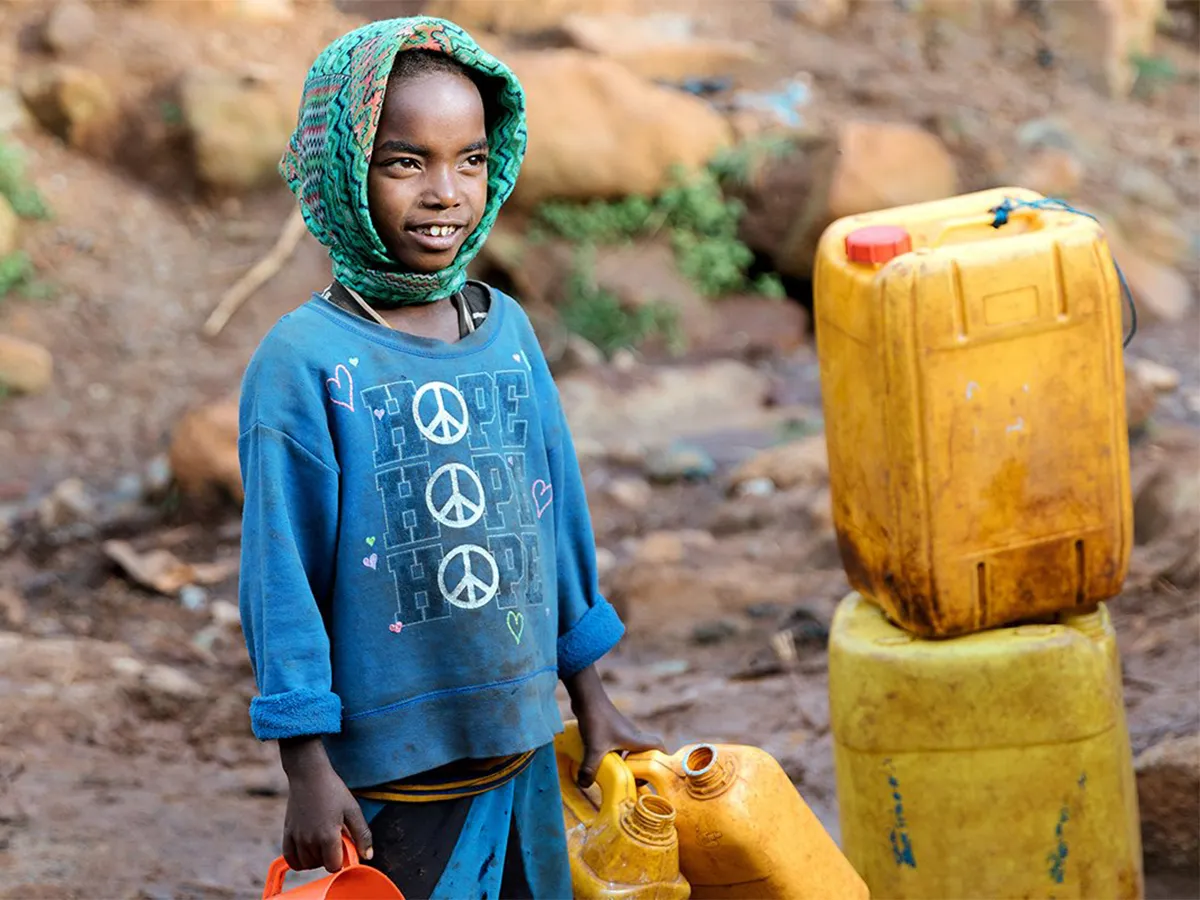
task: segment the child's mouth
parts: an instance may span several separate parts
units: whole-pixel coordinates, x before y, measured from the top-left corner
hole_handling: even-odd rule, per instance
[[[443,252],[452,248],[463,230],[463,225],[449,224],[442,225],[429,224],[412,227],[408,230],[418,244],[424,249],[430,252]]]
[[[429,225],[427,226],[421,226],[415,229],[419,233],[436,237],[452,236],[460,230],[460,226],[456,225]]]

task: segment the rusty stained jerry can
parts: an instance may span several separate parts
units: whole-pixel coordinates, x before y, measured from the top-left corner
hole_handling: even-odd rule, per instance
[[[594,787],[586,792],[577,785],[577,771],[583,757],[583,745],[576,722],[568,722],[555,742],[573,889],[575,900],[689,900],[689,883],[680,875],[679,846],[675,825],[676,811],[667,798],[638,795],[635,778],[619,755],[610,752],[601,763]]]
[[[829,645],[830,707],[842,839],[845,852],[876,896],[897,900],[1018,898],[1135,900],[1142,896],[1142,859],[1138,807],[1116,639],[1105,607],[1060,613],[1055,622],[1004,628],[943,640],[923,640],[893,625],[876,605],[855,593],[841,603],[833,621]]]
[[[676,808],[681,868],[696,898],[744,898],[748,900],[865,900],[869,895],[866,886],[774,758],[760,748],[725,744],[703,744],[687,747],[672,755],[655,752],[632,755],[626,760],[633,774]]]
[[[845,219],[831,226],[822,238],[815,267],[815,318],[834,518],[842,560],[852,586],[881,604],[893,621],[922,636],[952,636],[1095,604],[1118,594],[1127,571],[1132,533],[1119,280],[1101,228],[1086,216],[1057,209],[1016,209],[1001,228],[990,211],[1008,199],[1037,202],[1041,195],[1018,189],[1003,189]]]

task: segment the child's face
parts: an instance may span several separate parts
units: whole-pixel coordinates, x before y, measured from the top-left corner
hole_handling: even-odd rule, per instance
[[[386,93],[368,175],[368,196],[373,225],[392,256],[409,271],[430,274],[451,265],[463,243],[479,223],[487,202],[487,142],[484,107],[479,91],[471,81],[454,73],[434,72],[391,83]]]

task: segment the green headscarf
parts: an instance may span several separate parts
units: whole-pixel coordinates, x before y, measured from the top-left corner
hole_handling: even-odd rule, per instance
[[[377,21],[350,32],[329,45],[314,62],[306,79],[297,125],[279,169],[298,199],[308,230],[329,249],[335,279],[363,294],[373,305],[387,307],[421,304],[449,297],[461,289],[466,280],[466,267],[478,252],[494,223],[499,210],[514,188],[526,146],[525,108],[522,88],[511,70],[478,46],[466,32],[451,22],[426,16]],[[495,121],[491,122],[487,205],[480,221],[449,267],[432,274],[409,273],[391,258],[371,222],[367,190],[368,169],[387,84],[397,54],[411,49],[444,52],[495,84]]]

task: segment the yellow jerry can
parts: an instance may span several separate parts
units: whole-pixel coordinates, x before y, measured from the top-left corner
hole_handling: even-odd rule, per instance
[[[824,233],[815,266],[815,316],[834,516],[842,560],[852,587],[879,601],[894,621],[923,636],[959,635],[1102,601],[1118,594],[1127,572],[1132,532],[1119,281],[1101,228],[1085,215],[1053,209],[1017,209],[996,229],[991,211],[1008,199],[1027,202],[1044,199],[1029,190],[1003,189],[840,220]]]
[[[656,752],[632,755],[626,760],[633,774],[676,807],[681,870],[691,886],[693,898],[761,900],[868,900],[868,888],[805,802],[781,766],[770,754],[757,747],[721,744],[703,744],[686,747],[673,755]]]
[[[892,625],[878,607],[854,593],[839,606],[830,634],[830,704],[843,849],[876,898],[1075,898],[1125,900],[1143,896],[1142,859],[1136,792],[1115,637],[1106,608],[1059,614],[1057,622],[1000,629],[947,640],[923,640]]]
[[[576,721],[571,721],[555,741],[573,890],[575,900],[688,900],[691,888],[680,873],[678,836],[675,828],[676,810],[665,797],[639,795],[634,777],[620,756],[610,752],[601,763],[594,787],[586,792],[577,785],[577,771],[583,757],[583,745]]]

